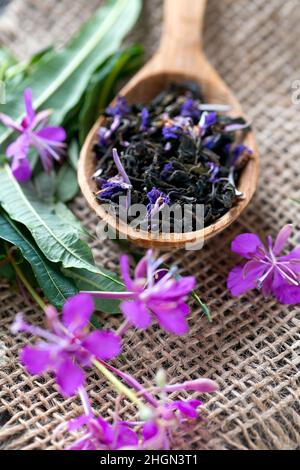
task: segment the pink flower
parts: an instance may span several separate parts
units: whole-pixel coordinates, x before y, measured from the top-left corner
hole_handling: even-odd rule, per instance
[[[80,294],[67,300],[63,307],[61,323],[58,318],[58,313],[54,307],[47,307],[45,311],[50,327],[50,331],[37,327],[29,325],[24,321],[21,314],[18,315],[12,328],[13,333],[22,331],[30,333],[43,339],[33,347],[29,346],[24,347],[21,354],[21,361],[31,374],[40,374],[48,370],[53,371],[60,389],[64,395],[74,395],[78,388],[83,385],[85,378],[82,368],[91,366],[92,361],[95,357],[105,360],[111,359],[119,354],[121,350],[120,339],[117,335],[110,331],[94,331],[90,334],[86,329],[94,309],[94,304],[91,296]]]
[[[174,269],[168,270],[158,270],[163,261],[162,257],[155,261],[151,249],[146,255],[138,264],[135,271],[134,279],[131,278],[129,272],[129,263],[127,255],[121,258],[121,272],[127,291],[120,293],[94,292],[88,292],[98,298],[118,298],[124,300],[121,304],[121,309],[129,323],[138,328],[145,329],[151,325],[153,316],[158,321],[159,325],[167,331],[177,335],[182,335],[188,332],[188,326],[186,318],[189,312],[189,308],[186,302],[188,294],[195,288],[195,277],[190,277],[174,278]]]
[[[218,390],[217,383],[209,379],[202,378],[181,383],[170,385],[165,385],[154,389],[156,393],[160,393],[161,398],[156,408],[154,408],[152,418],[145,423],[142,428],[142,432],[144,440],[143,449],[166,450],[170,450],[170,441],[174,432],[184,423],[195,420],[199,418],[199,408],[203,403],[197,399],[185,400],[171,400],[167,395],[176,391],[196,391],[202,393],[212,393]]]
[[[135,378],[110,365],[106,365],[108,369],[118,375],[134,389],[138,392],[140,397],[145,401],[145,406],[140,409],[140,421],[122,421],[119,417],[120,396],[117,400],[112,425],[100,417],[96,417],[92,410],[86,391],[81,387],[79,391],[85,414],[68,422],[67,427],[70,432],[84,428],[84,435],[67,449],[72,450],[166,450],[170,450],[173,433],[183,424],[189,423],[201,417],[199,407],[203,404],[198,400],[194,399],[186,400],[171,400],[167,394],[177,391],[197,391],[201,393],[212,393],[219,389],[215,381],[203,378],[170,385],[166,384],[166,376],[162,370],[156,375],[156,380],[161,386],[152,387],[148,391]],[[159,401],[156,396],[160,397]]]
[[[84,432],[83,436],[70,446],[69,446],[67,450],[119,450],[123,448],[135,448],[138,444],[138,435],[134,430],[130,429],[129,425],[119,420],[116,415],[113,424],[109,423],[101,417],[96,417],[93,412],[86,392],[83,388],[79,391],[85,412],[85,414],[68,422],[67,425],[70,432],[84,428]]]
[[[254,233],[246,233],[238,236],[233,242],[231,248],[233,252],[237,253],[247,259],[247,262],[243,265],[235,267],[229,274],[228,281],[228,288],[234,296],[238,296],[251,289],[257,288],[262,290],[263,294],[266,296],[273,294],[277,300],[283,304],[296,304],[300,302],[300,247],[294,249],[288,255],[280,256],[280,254],[292,232],[292,225],[286,225],[280,232],[277,237],[274,244],[272,238],[268,236],[267,243],[267,249],[263,244],[259,238]]]
[[[142,428],[143,444],[142,448],[146,450],[170,450],[171,446],[172,433],[184,423],[188,421],[194,420],[199,418],[199,412],[198,408],[203,404],[198,400],[190,400],[186,401],[178,400],[176,401],[171,401],[159,406],[155,411],[153,418],[145,423]]]
[[[7,157],[13,158],[12,163],[12,171],[16,179],[20,181],[27,181],[31,176],[31,169],[30,164],[27,158],[30,146],[35,147],[41,158],[43,166],[46,171],[51,171],[53,164],[53,160],[60,160],[60,156],[65,147],[63,142],[66,138],[65,130],[61,127],[47,127],[48,118],[51,112],[48,110],[37,113],[33,110],[32,97],[32,89],[25,89],[24,96],[26,114],[21,123],[14,122],[10,117],[4,114],[0,114],[0,121],[6,126],[21,134],[14,142],[7,147],[6,153]]]

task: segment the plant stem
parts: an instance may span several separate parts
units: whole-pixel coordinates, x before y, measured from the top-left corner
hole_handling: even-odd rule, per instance
[[[154,397],[149,393],[148,392],[149,389],[146,390],[137,380],[118,369],[109,364],[105,364],[108,369],[116,374],[120,377],[127,382],[127,384],[134,388],[138,393],[140,395],[149,403],[151,404],[151,406],[157,407],[158,403]]]
[[[7,252],[9,260],[16,273],[16,274],[22,283],[28,291],[36,303],[44,310],[46,306],[45,302],[42,299],[27,280],[20,268],[9,251],[7,246]]]
[[[132,402],[137,405],[139,409],[145,408],[145,407],[144,403],[140,400],[134,392],[127,387],[118,379],[106,368],[104,364],[101,363],[96,359],[92,361],[94,365],[116,389],[119,393],[124,395],[125,396]]]

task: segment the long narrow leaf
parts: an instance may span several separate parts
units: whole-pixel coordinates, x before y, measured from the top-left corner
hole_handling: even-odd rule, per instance
[[[52,263],[47,260],[36,246],[34,242],[30,240],[30,237],[25,235],[24,229],[14,222],[4,213],[0,213],[0,238],[18,247],[22,253],[24,257],[30,264],[38,282],[49,302],[59,308],[62,306],[68,297],[76,294],[78,290],[73,282],[69,279],[62,275],[57,265]]]
[[[12,96],[7,96],[7,104],[1,107],[1,112],[7,112],[13,119],[20,121],[24,114],[22,95],[25,87],[31,87],[33,91],[35,109],[40,107],[54,109],[53,122],[61,123],[66,115],[78,102],[85,90],[91,75],[105,60],[119,48],[122,40],[134,24],[140,11],[141,0],[108,0],[105,6],[96,11],[91,19],[75,38],[64,48],[55,55],[46,56],[40,60],[38,68],[14,91]],[[12,132],[0,126],[0,148],[4,151]]]
[[[93,264],[93,259],[91,251],[86,243],[80,239],[78,231],[74,225],[64,221],[60,218],[56,216],[51,207],[37,200],[35,195],[23,188],[14,178],[8,165],[4,165],[0,170],[0,202],[2,206],[12,219],[25,225],[31,233],[37,244],[47,258],[53,262],[61,262],[64,268],[77,268],[86,270],[101,275],[117,284],[119,283],[112,276],[103,272]]]

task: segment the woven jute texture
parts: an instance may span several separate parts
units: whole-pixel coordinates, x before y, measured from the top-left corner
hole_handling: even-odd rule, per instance
[[[260,186],[250,207],[232,227],[208,243],[201,252],[173,252],[169,258],[179,264],[182,273],[197,274],[199,292],[212,311],[214,323],[210,324],[194,304],[190,318],[190,334],[180,339],[164,333],[155,327],[143,333],[128,333],[125,339],[123,360],[116,364],[123,370],[134,374],[141,382],[148,384],[159,367],[165,367],[171,381],[204,376],[217,380],[221,390],[212,397],[203,397],[208,421],[190,429],[181,429],[172,446],[176,449],[295,449],[300,447],[299,386],[299,307],[292,308],[279,305],[273,299],[265,300],[258,292],[251,292],[239,299],[233,299],[226,289],[226,277],[237,260],[230,252],[230,242],[239,232],[254,231],[261,235],[274,234],[286,223],[293,222],[295,226],[294,244],[299,243],[299,207],[291,199],[300,198],[299,186],[300,170],[300,108],[292,102],[292,82],[300,77],[300,1],[294,0],[209,0],[205,25],[205,46],[209,58],[239,98],[246,112],[253,120],[259,144],[262,165]],[[16,313],[21,309],[32,322],[43,323],[43,316],[17,292],[1,281],[0,356],[1,446],[5,449],[63,449],[69,438],[54,432],[63,419],[74,417],[81,412],[80,403],[73,399],[64,400],[59,394],[51,377],[30,377],[18,363],[18,352],[25,338],[12,338],[8,328]],[[12,48],[19,57],[23,57],[52,42],[62,43],[70,36],[101,2],[94,0],[44,0],[15,0],[0,20],[0,40]],[[146,0],[141,21],[132,36],[145,44],[149,56],[158,43],[162,15],[161,0]],[[109,415],[115,398],[114,391],[92,372],[87,383],[96,410],[105,416]],[[92,245],[97,262],[108,269],[118,270],[118,249],[113,242],[100,243],[95,240]],[[94,233],[97,221],[80,196],[72,207],[90,232]],[[102,319],[109,326],[116,326],[121,322],[118,317]],[[126,401],[123,409],[124,417],[133,411]]]

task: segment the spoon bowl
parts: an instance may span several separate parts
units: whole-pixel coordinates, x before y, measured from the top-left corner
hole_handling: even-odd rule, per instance
[[[206,0],[165,0],[164,30],[160,47],[155,55],[131,80],[119,93],[127,99],[129,104],[142,103],[146,104],[171,84],[192,81],[199,84],[205,98],[205,102],[229,105],[230,109],[229,115],[233,117],[245,116],[240,104],[233,94],[208,61],[202,49],[202,39],[199,32],[202,31]],[[82,149],[78,169],[78,179],[82,192],[90,207],[94,210],[101,220],[110,226],[119,236],[128,240],[139,246],[146,248],[157,248],[163,250],[174,248],[181,248],[204,242],[223,231],[237,219],[250,202],[257,187],[259,174],[259,158],[255,138],[251,131],[243,142],[254,152],[240,176],[238,190],[244,194],[227,213],[213,224],[201,230],[181,234],[173,233],[154,234],[132,228],[120,220],[115,220],[95,198],[96,185],[92,178],[96,164],[93,152],[94,145],[97,141],[97,131],[105,119],[101,116],[90,132]]]

